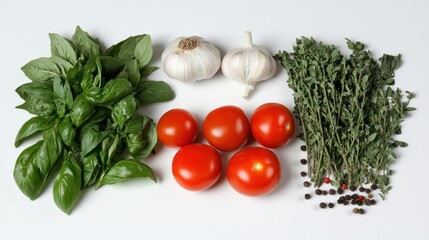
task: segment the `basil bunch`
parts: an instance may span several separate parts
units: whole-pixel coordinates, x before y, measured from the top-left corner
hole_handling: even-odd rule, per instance
[[[44,57],[32,60],[21,69],[31,81],[20,86],[15,90],[25,102],[17,107],[36,115],[23,124],[16,137],[15,147],[34,135],[41,135],[41,140],[23,150],[17,159],[14,171],[14,178],[21,191],[32,200],[36,199],[43,191],[51,174],[59,166],[54,182],[53,195],[55,203],[63,211],[69,214],[82,189],[92,186],[98,187],[104,184],[114,184],[128,179],[148,177],[156,182],[155,174],[150,167],[140,161],[151,153],[157,141],[155,122],[148,117],[138,113],[138,105],[159,102],[168,101],[174,98],[174,93],[166,82],[143,80],[158,68],[148,65],[152,57],[151,37],[145,34],[130,37],[103,51],[98,40],[92,37],[78,26],[72,38],[67,39],[57,34],[49,34],[51,45],[51,58]]]

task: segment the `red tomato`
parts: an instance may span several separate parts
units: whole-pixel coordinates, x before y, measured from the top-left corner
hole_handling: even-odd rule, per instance
[[[198,132],[198,126],[197,121],[193,115],[187,111],[183,109],[172,109],[164,114],[159,120],[157,126],[157,133],[159,141],[165,145],[172,147],[182,147],[189,144],[193,142],[197,136]]]
[[[238,192],[244,195],[253,196],[258,196],[266,194],[272,191],[278,184],[281,178],[280,163],[275,153],[268,149],[261,147],[249,147],[241,150],[232,156],[227,167],[227,179],[231,186]]]
[[[276,103],[267,103],[258,107],[254,112],[251,118],[250,123],[251,131],[253,136],[258,143],[266,147],[271,148],[277,148],[283,145],[288,142],[288,140],[292,138],[295,130],[294,118],[288,108],[280,104]]]
[[[190,144],[180,149],[174,157],[172,164],[172,173],[177,183],[185,189],[193,191],[201,191],[210,188],[219,178],[222,168],[221,156],[217,150],[210,146],[205,144]]]
[[[203,133],[209,144],[213,146],[219,150],[226,152],[235,150],[243,146],[247,142],[250,132],[249,122],[243,110],[235,106],[223,106],[212,111],[207,115],[203,123]]]

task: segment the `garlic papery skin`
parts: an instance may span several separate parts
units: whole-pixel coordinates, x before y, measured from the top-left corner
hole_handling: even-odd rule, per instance
[[[191,37],[180,37],[174,40],[164,51],[161,57],[162,64],[164,72],[171,78],[187,83],[210,78],[218,71],[221,65],[221,55],[218,49],[214,45],[202,38],[197,36],[193,36]]]
[[[251,32],[245,32],[245,43],[244,47],[231,50],[225,55],[222,61],[222,71],[224,75],[239,82],[241,85],[241,93],[242,97],[247,98],[249,94],[254,88],[254,87],[258,82],[270,79],[275,75],[276,71],[277,65],[274,59],[266,49],[253,44]]]

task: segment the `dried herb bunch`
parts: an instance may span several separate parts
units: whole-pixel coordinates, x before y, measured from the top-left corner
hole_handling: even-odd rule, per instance
[[[360,186],[364,184],[376,184],[380,189],[382,197],[391,189],[389,178],[393,173],[389,166],[397,157],[394,151],[395,147],[406,147],[407,143],[396,140],[394,136],[401,133],[401,123],[407,117],[407,112],[416,109],[408,106],[414,94],[410,92],[391,88],[394,83],[394,73],[401,63],[401,55],[394,56],[385,54],[378,61],[371,56],[371,52],[365,49],[364,44],[347,40],[347,44],[352,53],[349,57],[344,56],[337,47],[319,42],[312,38],[303,37],[298,39],[292,53],[281,51],[275,57],[287,71],[288,77],[288,85],[294,92],[295,107],[294,112],[299,122],[302,131],[300,135],[307,145],[308,163],[308,173],[315,186],[321,186],[325,177],[329,176],[335,186],[340,186],[340,182],[347,182],[349,186]]]

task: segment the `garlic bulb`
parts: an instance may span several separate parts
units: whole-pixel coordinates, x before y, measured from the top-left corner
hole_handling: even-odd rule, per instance
[[[274,59],[267,50],[252,43],[252,36],[250,32],[245,32],[245,43],[244,47],[231,50],[224,56],[222,63],[222,71],[227,77],[238,81],[241,83],[242,93],[242,97],[246,98],[253,89],[256,83],[272,78],[276,72],[276,63]]]
[[[219,70],[221,63],[221,56],[219,50],[214,45],[202,38],[197,36],[190,37],[180,37],[174,40],[164,51],[161,57],[162,64],[164,72],[171,78],[184,82],[191,82],[210,78]]]

